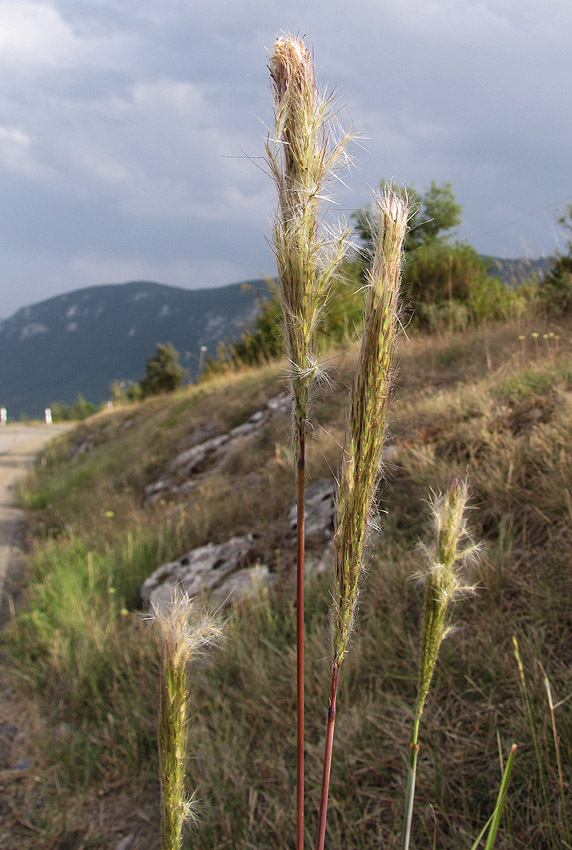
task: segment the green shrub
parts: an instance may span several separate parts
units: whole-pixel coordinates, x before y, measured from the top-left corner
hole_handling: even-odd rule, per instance
[[[460,331],[465,330],[469,323],[470,314],[467,306],[458,300],[453,299],[450,301],[443,301],[436,303],[429,302],[420,304],[416,314],[419,322],[423,324],[427,329],[433,332],[437,332]]]
[[[64,402],[53,402],[50,406],[52,413],[52,421],[75,421],[82,420],[95,413],[97,408],[95,404],[87,400],[80,394],[78,394],[74,403],[70,405]]]
[[[539,290],[540,303],[546,313],[560,315],[572,312],[572,240],[568,239],[566,245],[567,253],[559,252],[552,258],[552,268],[541,283]],[[570,234],[572,230],[572,204],[568,204],[564,213],[559,216],[557,220],[561,227]]]
[[[560,257],[553,269],[542,282],[538,291],[540,305],[545,313],[549,315],[562,315],[572,312],[572,257]]]
[[[470,245],[459,243],[453,246],[440,241],[435,241],[421,246],[413,255],[407,258],[404,275],[407,286],[407,296],[414,307],[421,303],[433,303],[455,299],[463,302],[467,301],[476,282],[487,281],[486,263]]]
[[[532,280],[515,287],[508,286],[498,278],[488,276],[476,278],[471,285],[467,297],[467,305],[469,313],[473,322],[478,323],[485,320],[498,321],[504,321],[521,318],[529,308],[536,295],[536,283]]]

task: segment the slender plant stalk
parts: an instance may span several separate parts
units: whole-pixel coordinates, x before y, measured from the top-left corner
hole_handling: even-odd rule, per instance
[[[513,743],[502,778],[500,787],[487,836],[485,850],[492,850],[495,842],[503,810],[510,781],[514,759],[516,754],[517,746]]]
[[[413,732],[410,744],[408,772],[407,779],[404,813],[404,831],[402,844],[404,848],[409,846],[414,803],[417,763],[419,748],[419,736],[420,716],[416,715],[414,725]]]
[[[450,606],[462,594],[474,591],[474,586],[464,582],[461,568],[479,551],[479,546],[471,541],[468,535],[465,515],[468,497],[468,483],[459,479],[453,479],[444,495],[434,498],[432,502],[432,512],[434,531],[434,541],[430,547],[422,547],[426,560],[426,568],[419,574],[424,584],[424,597],[415,717],[409,751],[409,761],[405,799],[402,850],[408,850],[410,844],[419,744],[419,731],[421,718],[442,642],[451,630],[447,622]]]
[[[334,663],[332,671],[331,685],[327,720],[325,742],[322,778],[318,823],[317,848],[324,848],[327,817],[327,811],[332,758],[336,711],[336,704],[339,675],[339,668]]]
[[[528,721],[536,758],[540,788],[545,809],[549,832],[551,839],[552,845],[556,846],[555,842],[554,827],[551,815],[551,808],[548,799],[544,771],[542,755],[536,733],[532,708],[528,692],[524,667],[521,656],[517,638],[513,634],[513,648],[515,659],[517,663],[526,708]]]
[[[305,522],[305,432],[304,425],[300,424],[299,429],[298,444],[299,448],[297,466],[297,572],[296,587],[297,609],[297,649],[296,653],[297,661],[297,783],[296,787],[297,811],[297,847],[301,849],[304,843],[304,665],[304,614],[305,610],[304,589]]]
[[[336,580],[335,584],[332,674],[326,733],[316,847],[320,850],[324,848],[338,686],[340,670],[347,650],[357,605],[359,578],[363,562],[368,526],[379,477],[390,389],[392,357],[396,332],[399,290],[404,240],[407,228],[408,208],[407,201],[388,188],[375,202],[377,223],[374,255],[366,292],[363,335],[351,393],[338,495],[336,541]]]
[[[197,613],[193,601],[186,596],[177,595],[172,602],[153,609],[153,618],[157,624],[161,652],[158,732],[161,797],[161,850],[181,850],[184,824],[193,817],[193,802],[185,794],[185,769],[188,732],[187,726],[188,704],[187,688],[188,682],[188,666],[191,660],[208,646],[213,644],[222,634],[221,626],[211,615]]]
[[[561,816],[563,831],[566,840],[570,845],[570,835],[568,821],[566,797],[564,787],[564,780],[562,762],[560,750],[559,738],[557,730],[555,714],[555,706],[553,700],[550,681],[543,666],[539,661],[539,666],[542,672],[550,711],[551,723],[557,767],[561,800],[562,812]]]
[[[484,850],[492,850],[494,845],[506,799],[512,773],[513,765],[517,749],[517,746],[513,743],[505,768],[504,768],[498,795],[493,812],[474,842],[471,846],[471,850],[476,850],[484,836],[487,835],[487,840]]]
[[[297,849],[302,850],[304,835],[304,535],[305,441],[311,385],[319,370],[316,339],[318,325],[337,269],[345,254],[348,229],[343,226],[337,234],[321,233],[319,227],[319,207],[327,180],[344,158],[344,151],[349,135],[331,144],[326,131],[330,99],[322,97],[317,90],[311,54],[301,39],[289,35],[277,39],[269,59],[269,69],[273,87],[275,124],[274,139],[266,142],[267,161],[278,192],[278,212],[274,223],[273,240],[278,270],[278,293],[282,309],[285,346],[290,365],[289,372],[292,397],[292,413],[297,469],[297,642]]]

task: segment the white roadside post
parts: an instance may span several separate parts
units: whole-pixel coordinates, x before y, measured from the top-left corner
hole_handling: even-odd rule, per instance
[[[197,373],[197,382],[201,375],[204,365],[205,356],[208,349],[206,345],[200,345],[200,352],[198,368]]]
[[[52,424],[52,415],[51,408],[46,408],[45,411],[45,423],[48,425]]]
[[[1,407],[0,410],[0,426],[6,426],[7,424],[7,410],[5,407]]]

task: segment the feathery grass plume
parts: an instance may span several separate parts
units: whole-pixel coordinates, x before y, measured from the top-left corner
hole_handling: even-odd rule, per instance
[[[351,393],[338,496],[336,535],[336,575],[334,597],[333,657],[331,687],[327,722],[317,840],[318,850],[324,847],[339,672],[347,650],[357,604],[359,580],[363,561],[369,521],[379,476],[387,415],[398,312],[399,291],[404,242],[409,214],[407,199],[397,194],[390,186],[383,193],[375,196],[376,226],[373,261],[368,277],[364,311],[364,330]]]
[[[462,595],[474,592],[476,586],[464,583],[462,568],[480,552],[480,545],[473,542],[469,535],[466,520],[466,511],[469,492],[467,481],[455,478],[450,483],[446,493],[433,499],[431,506],[434,530],[434,541],[431,547],[421,546],[427,561],[426,569],[420,576],[425,585],[423,610],[416,715],[421,717],[441,644],[452,629],[446,618],[451,604]]]
[[[383,193],[375,196],[376,227],[373,262],[368,274],[364,315],[364,331],[352,389],[343,456],[337,508],[335,608],[334,617],[334,664],[339,668],[347,651],[357,603],[359,580],[367,537],[368,524],[378,482],[384,440],[392,371],[392,358],[397,325],[399,291],[404,239],[406,234],[409,211],[406,199],[387,187]]]
[[[184,594],[177,594],[172,602],[153,607],[152,619],[156,622],[161,652],[160,671],[159,722],[158,732],[161,796],[161,850],[181,850],[183,826],[193,815],[193,802],[185,794],[185,767],[187,744],[187,711],[188,707],[187,688],[189,663],[222,636],[222,624],[209,613],[197,611],[195,602]]]
[[[406,796],[402,848],[406,850],[409,846],[412,819],[416,774],[416,767],[419,748],[419,725],[442,642],[451,630],[448,618],[451,606],[460,596],[474,592],[476,586],[466,583],[462,568],[480,551],[480,546],[472,541],[469,535],[466,520],[466,512],[468,497],[468,481],[456,478],[451,481],[445,494],[435,497],[431,504],[434,538],[430,547],[422,546],[426,561],[426,567],[420,574],[424,590],[416,707],[412,739],[410,745],[410,753]]]
[[[346,159],[345,150],[350,134],[342,134],[338,140],[331,142],[327,131],[331,121],[331,98],[322,96],[317,90],[311,54],[301,39],[288,35],[277,39],[269,59],[274,98],[275,137],[266,144],[267,160],[278,192],[278,211],[274,222],[273,240],[278,270],[278,294],[282,309],[285,346],[290,365],[289,374],[292,397],[292,414],[297,470],[297,553],[296,557],[297,653],[297,776],[296,784],[297,828],[297,849],[302,850],[304,838],[304,561],[305,439],[311,385],[319,370],[316,338],[320,317],[326,303],[334,276],[345,254],[349,228],[344,225],[334,232],[319,228],[319,208],[326,182]]]
[[[332,99],[319,93],[316,86],[312,56],[300,38],[287,35],[277,39],[269,59],[274,98],[275,137],[266,144],[268,164],[277,188],[279,207],[274,226],[273,240],[278,269],[278,292],[282,308],[286,351],[289,360],[293,399],[294,439],[298,441],[300,429],[305,427],[311,383],[319,369],[316,345],[316,334],[320,316],[326,302],[333,277],[345,255],[349,228],[342,225],[337,233],[319,229],[319,209],[326,183],[339,167],[348,161],[344,150],[351,136],[347,132],[334,141],[328,137]]]

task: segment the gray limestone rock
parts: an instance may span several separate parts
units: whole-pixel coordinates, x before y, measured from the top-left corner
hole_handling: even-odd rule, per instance
[[[34,758],[29,757],[23,757],[14,763],[13,769],[18,770],[26,770],[32,768],[35,764]]]
[[[282,414],[286,415],[290,413],[291,409],[291,397],[286,393],[282,392],[268,401],[266,406],[271,411],[273,415]]]
[[[254,413],[248,420],[232,429],[227,433],[209,437],[178,453],[169,465],[168,472],[144,488],[146,503],[151,504],[170,494],[183,494],[193,487],[205,471],[202,467],[207,466],[210,472],[219,463],[223,461],[226,456],[243,438],[256,433],[272,418],[289,412],[291,404],[290,397],[285,393],[281,393],[267,401],[265,408]],[[203,431],[201,437],[213,430],[208,425]],[[188,476],[194,476],[189,482]],[[180,479],[188,479],[182,483]]]
[[[333,536],[328,542],[319,555],[310,554],[306,557],[305,570],[305,581],[313,577],[324,573],[328,574],[333,578],[335,573],[336,555],[336,549]]]
[[[188,474],[194,470],[210,455],[215,454],[219,448],[230,440],[230,434],[223,434],[216,437],[211,438],[199,444],[188,449],[177,455],[170,465],[170,470],[176,470],[179,474],[184,475]]]
[[[255,594],[262,588],[272,584],[276,577],[270,573],[268,567],[264,564],[257,564],[254,566],[245,568],[231,574],[226,580],[211,591],[211,598],[220,605],[225,605],[231,602],[235,603]]]
[[[190,596],[194,596],[204,590],[211,591],[224,587],[224,596],[228,595],[231,589],[226,583],[230,575],[244,570],[250,559],[254,561],[253,544],[254,539],[252,535],[232,538],[223,544],[211,543],[190,551],[175,561],[166,564],[156,569],[144,583],[141,589],[141,597],[144,602],[155,606],[172,601],[176,588]]]
[[[333,524],[334,520],[336,483],[334,479],[320,479],[305,490],[305,531],[306,537],[319,537],[325,540],[329,539],[333,532]],[[291,529],[295,530],[297,526],[297,507],[295,502],[289,510],[288,518]]]

